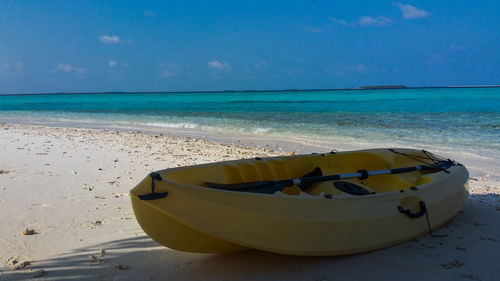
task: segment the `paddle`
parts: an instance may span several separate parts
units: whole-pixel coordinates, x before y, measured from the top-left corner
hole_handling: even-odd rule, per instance
[[[275,181],[271,180],[231,184],[223,184],[208,182],[204,182],[208,186],[217,189],[235,191],[264,193],[271,194],[281,190],[286,187],[296,185],[303,190],[309,187],[311,183],[357,178],[361,180],[368,178],[370,176],[376,176],[380,175],[405,173],[415,171],[424,171],[424,170],[432,172],[445,170],[456,164],[451,161],[440,161],[432,165],[422,165],[407,167],[374,171],[360,170],[354,173],[350,173],[330,175],[320,176],[310,176],[310,174],[314,174],[314,171],[301,178],[295,179],[288,179]]]

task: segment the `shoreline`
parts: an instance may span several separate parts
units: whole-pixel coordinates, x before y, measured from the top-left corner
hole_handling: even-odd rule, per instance
[[[371,279],[399,280],[403,278],[410,280],[451,280],[459,278],[494,280],[500,251],[500,183],[494,176],[470,175],[471,197],[464,209],[452,220],[435,232],[448,234],[448,238],[432,238],[427,235],[390,248],[353,256],[316,258],[281,256],[257,251],[240,252],[224,255],[193,254],[174,251],[160,246],[147,237],[134,219],[127,192],[151,171],[173,167],[226,160],[298,153],[283,146],[258,146],[258,141],[268,142],[257,136],[238,141],[238,135],[233,136],[235,143],[216,141],[186,131],[184,136],[177,134],[81,128],[64,128],[41,126],[0,124],[0,214],[0,259],[0,280],[49,280],[72,279],[130,280],[149,279],[160,280],[167,275],[174,280],[302,280]],[[22,235],[24,229],[34,229],[34,235]],[[300,153],[307,153],[305,148],[300,148]],[[360,271],[361,266],[367,270]]]
[[[341,138],[327,138],[323,137],[273,133],[272,134],[243,132],[208,130],[197,128],[183,128],[161,127],[150,125],[111,125],[112,123],[81,122],[77,120],[57,121],[56,122],[0,119],[0,124],[11,125],[59,128],[69,128],[143,133],[150,134],[163,134],[175,137],[188,138],[192,137],[225,144],[237,145],[281,151],[286,151],[298,154],[321,153],[333,151],[346,151],[388,147],[393,148],[403,148],[424,149],[436,154],[459,162],[466,165],[472,177],[489,177],[496,180],[500,180],[500,172],[497,159],[478,150],[464,151],[455,147],[441,147],[423,143],[409,144],[405,141],[389,143],[379,140],[356,138],[345,136]]]

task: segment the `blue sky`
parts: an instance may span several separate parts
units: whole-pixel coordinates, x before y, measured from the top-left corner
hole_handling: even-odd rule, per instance
[[[0,5],[0,93],[83,92],[122,91],[160,91],[341,88],[383,84],[421,86],[500,84],[500,1],[313,1],[250,1],[243,3],[236,1],[18,1],[1,0]]]

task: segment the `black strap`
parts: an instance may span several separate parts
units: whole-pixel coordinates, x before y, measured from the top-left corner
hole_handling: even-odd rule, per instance
[[[138,196],[140,200],[153,200],[163,198],[167,196],[168,192],[159,193],[155,193],[155,180],[161,181],[162,179],[160,174],[155,172],[152,172],[150,175],[152,179],[151,188],[151,193]]]
[[[410,209],[404,209],[403,207],[399,206],[398,205],[398,210],[400,213],[404,213],[406,215],[410,218],[415,219],[420,217],[426,214],[427,210],[424,202],[422,201],[419,202],[420,207],[420,211],[416,213],[412,213]]]

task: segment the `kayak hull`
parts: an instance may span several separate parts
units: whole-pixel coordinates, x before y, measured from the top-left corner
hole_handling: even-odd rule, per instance
[[[296,176],[317,166],[330,173],[352,171],[355,166],[372,170],[392,168],[414,164],[411,159],[392,153],[386,149],[376,149],[341,153],[278,157],[232,161],[177,168],[160,171],[163,181],[155,181],[155,192],[168,192],[166,197],[155,200],[142,200],[137,196],[151,192],[152,177],[147,177],[131,191],[132,206],[139,224],[152,239],[169,248],[190,252],[219,253],[249,249],[255,249],[283,254],[309,256],[343,255],[369,251],[397,244],[423,235],[445,223],[457,214],[468,198],[467,171],[462,165],[454,165],[446,171],[424,174],[412,173],[397,175],[377,176],[372,179],[356,180],[357,183],[372,189],[377,193],[360,196],[342,193],[335,190],[331,182],[316,184],[308,193],[288,194],[284,192],[265,194],[219,190],[204,186],[203,181],[231,183],[273,179],[277,180]],[[425,215],[413,219],[400,212],[400,208],[407,209],[416,214],[422,210],[421,202],[425,203]],[[398,150],[417,155],[420,151]]]

